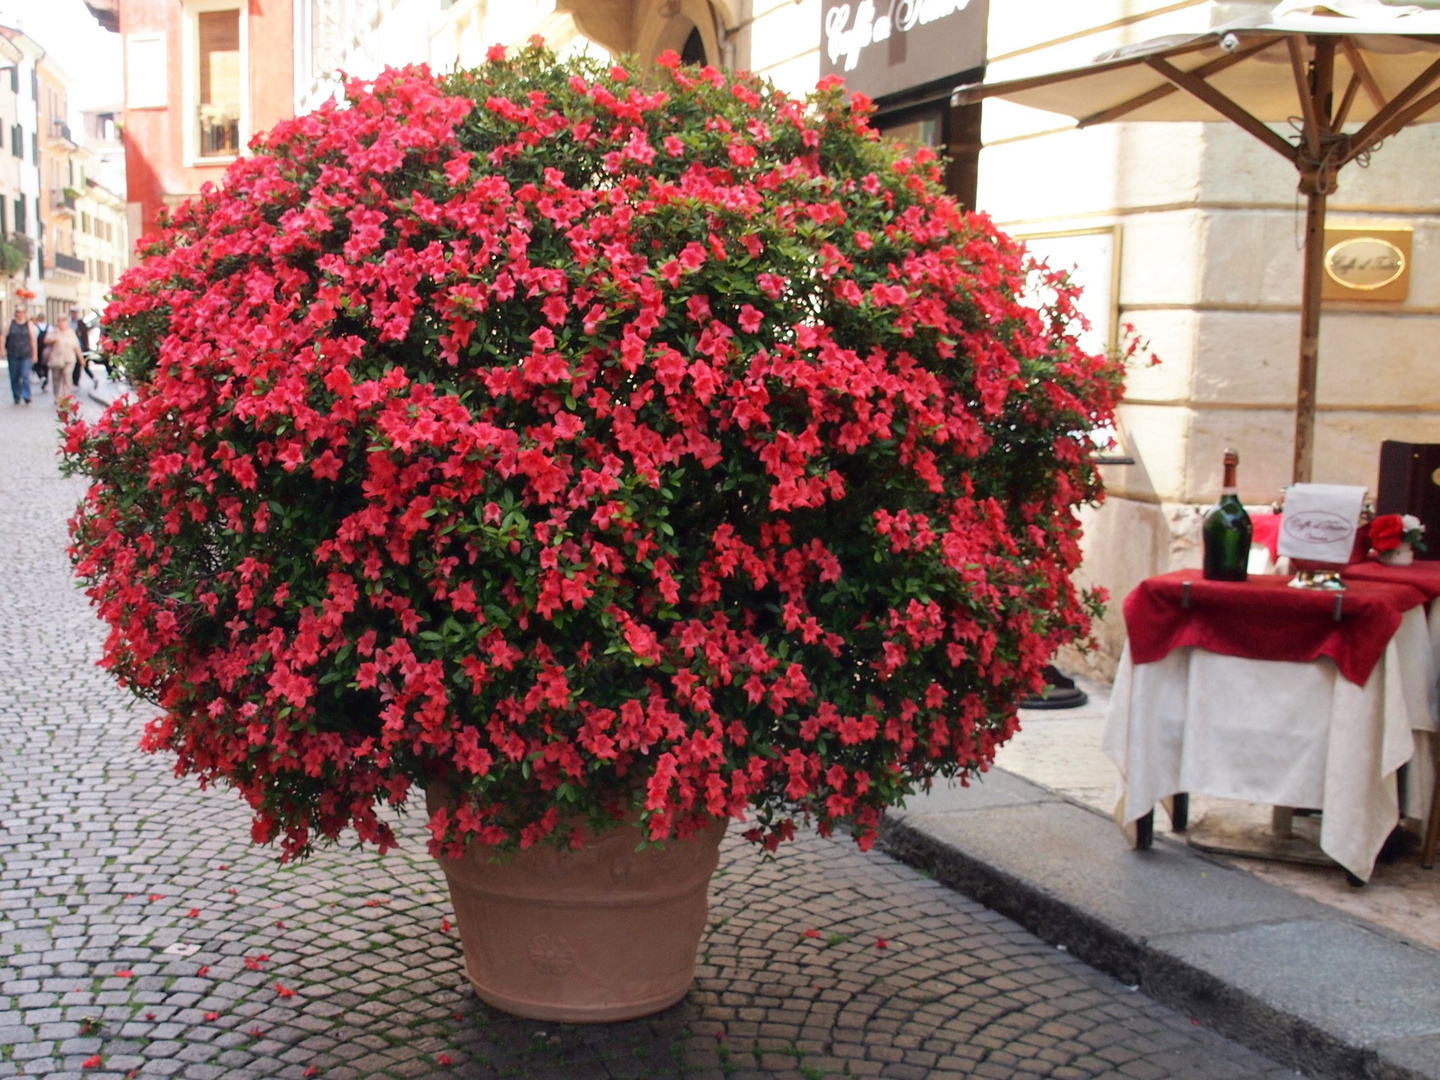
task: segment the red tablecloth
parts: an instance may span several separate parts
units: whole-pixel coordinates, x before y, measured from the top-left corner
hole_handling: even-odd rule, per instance
[[[1205,581],[1200,571],[1191,569],[1147,579],[1128,595],[1123,605],[1132,658],[1137,664],[1159,661],[1176,648],[1191,646],[1227,656],[1303,663],[1328,655],[1346,679],[1363,687],[1397,629],[1406,610],[1426,602],[1426,594],[1416,586],[1354,579],[1343,593],[1288,588],[1286,576],[1254,576],[1244,583]],[[1335,598],[1341,596],[1342,620],[1334,620]],[[1181,606],[1186,581],[1190,582],[1188,608]]]
[[[1409,585],[1421,591],[1427,603],[1440,596],[1440,561],[1420,561],[1407,566],[1389,566],[1373,561],[1367,561],[1351,564],[1342,571],[1342,577],[1346,582],[1361,581]]]

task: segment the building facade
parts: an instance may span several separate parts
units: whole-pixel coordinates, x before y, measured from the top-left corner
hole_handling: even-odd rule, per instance
[[[42,231],[38,211],[41,200],[39,113],[40,89],[39,66],[45,55],[44,48],[22,31],[0,26],[0,33],[19,55],[13,66],[1,74],[14,108],[14,121],[5,134],[7,162],[14,167],[17,190],[9,197],[2,223],[7,236],[29,255],[28,265],[7,285],[6,316],[13,312],[17,288],[32,292],[43,301],[44,287],[41,262]]]
[[[159,210],[197,193],[204,183],[219,183],[225,167],[241,153],[253,135],[294,113],[295,12],[291,0],[123,0],[105,12],[112,13],[123,39],[125,82],[123,125],[126,154],[126,191],[129,234],[136,238],[153,229]]]
[[[70,126],[68,94],[70,79],[48,53],[37,65],[39,127],[37,163],[41,184],[37,214],[39,221],[39,266],[42,285],[39,300],[50,323],[64,318],[70,309],[78,304],[86,267],[76,251],[77,202],[85,182],[84,169],[87,154],[77,141],[79,133]]]
[[[88,176],[77,200],[77,216],[75,237],[76,255],[84,267],[84,275],[79,285],[77,305],[86,319],[93,319],[104,309],[109,292],[126,265],[127,239],[125,198]]]
[[[14,209],[22,194],[21,174],[27,168],[23,157],[24,141],[19,128],[21,68],[25,53],[7,37],[0,36],[0,238],[14,251],[5,255],[16,260],[14,264],[0,266],[0,320],[8,320],[12,311],[13,289],[22,285],[30,269],[29,260],[23,255],[31,249],[28,239],[17,240],[13,229]]]

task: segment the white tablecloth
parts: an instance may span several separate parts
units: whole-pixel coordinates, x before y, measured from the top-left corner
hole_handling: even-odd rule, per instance
[[[1122,828],[1130,826],[1164,797],[1183,792],[1323,811],[1319,845],[1326,854],[1361,879],[1368,880],[1375,859],[1399,816],[1395,770],[1408,761],[1406,813],[1424,818],[1434,781],[1429,739],[1438,729],[1436,680],[1440,617],[1427,621],[1422,607],[1409,610],[1364,687],[1344,679],[1328,657],[1305,663],[1239,659],[1192,648],[1178,648],[1158,662],[1134,665],[1126,645],[1114,684],[1102,748],[1120,771],[1116,817]]]

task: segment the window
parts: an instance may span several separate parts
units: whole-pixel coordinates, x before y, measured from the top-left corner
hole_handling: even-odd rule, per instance
[[[32,133],[32,160],[34,164],[39,165],[40,159],[38,144],[38,133]]]
[[[15,233],[24,234],[27,230],[26,207],[26,196],[22,194],[15,198],[14,203]]]
[[[166,108],[168,103],[166,36],[162,33],[130,34],[126,39],[126,106],[131,109]]]
[[[195,58],[193,86],[195,113],[195,156],[201,158],[232,157],[240,153],[241,105],[241,22],[239,9],[198,11],[195,18]]]
[[[13,157],[23,159],[24,150],[23,143],[23,131],[19,123],[12,125],[11,132],[11,145]]]
[[[11,92],[18,96],[19,92],[19,65],[17,64],[10,68],[10,82]]]
[[[7,207],[4,200],[0,198],[0,237],[4,237],[10,235],[6,226],[7,212]]]

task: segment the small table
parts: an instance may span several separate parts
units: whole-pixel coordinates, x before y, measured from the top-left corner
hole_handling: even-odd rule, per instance
[[[1436,731],[1434,654],[1424,614],[1425,592],[1409,583],[1357,580],[1343,594],[1289,589],[1284,578],[1258,577],[1244,583],[1205,582],[1198,571],[1183,571],[1146,580],[1125,601],[1128,641],[1117,673],[1102,747],[1121,773],[1116,818],[1123,828],[1144,818],[1161,798],[1188,792],[1323,811],[1319,843],[1323,852],[1361,881],[1368,880],[1376,857],[1401,814],[1395,772],[1416,755],[1416,734]],[[1407,784],[1408,807],[1428,801],[1429,776]]]
[[[1372,561],[1353,563],[1341,573],[1346,581],[1366,581],[1409,585],[1425,595],[1427,624],[1436,671],[1440,674],[1440,601],[1440,561],[1420,561],[1404,566],[1394,566]],[[1419,783],[1424,789],[1436,792],[1431,797],[1421,855],[1421,868],[1430,869],[1435,865],[1437,845],[1440,840],[1440,786],[1435,785],[1440,768],[1440,738],[1429,732],[1417,732],[1417,753],[1408,766],[1410,784]],[[1430,689],[1430,708],[1433,715],[1440,715],[1437,699],[1440,686],[1432,682]]]

